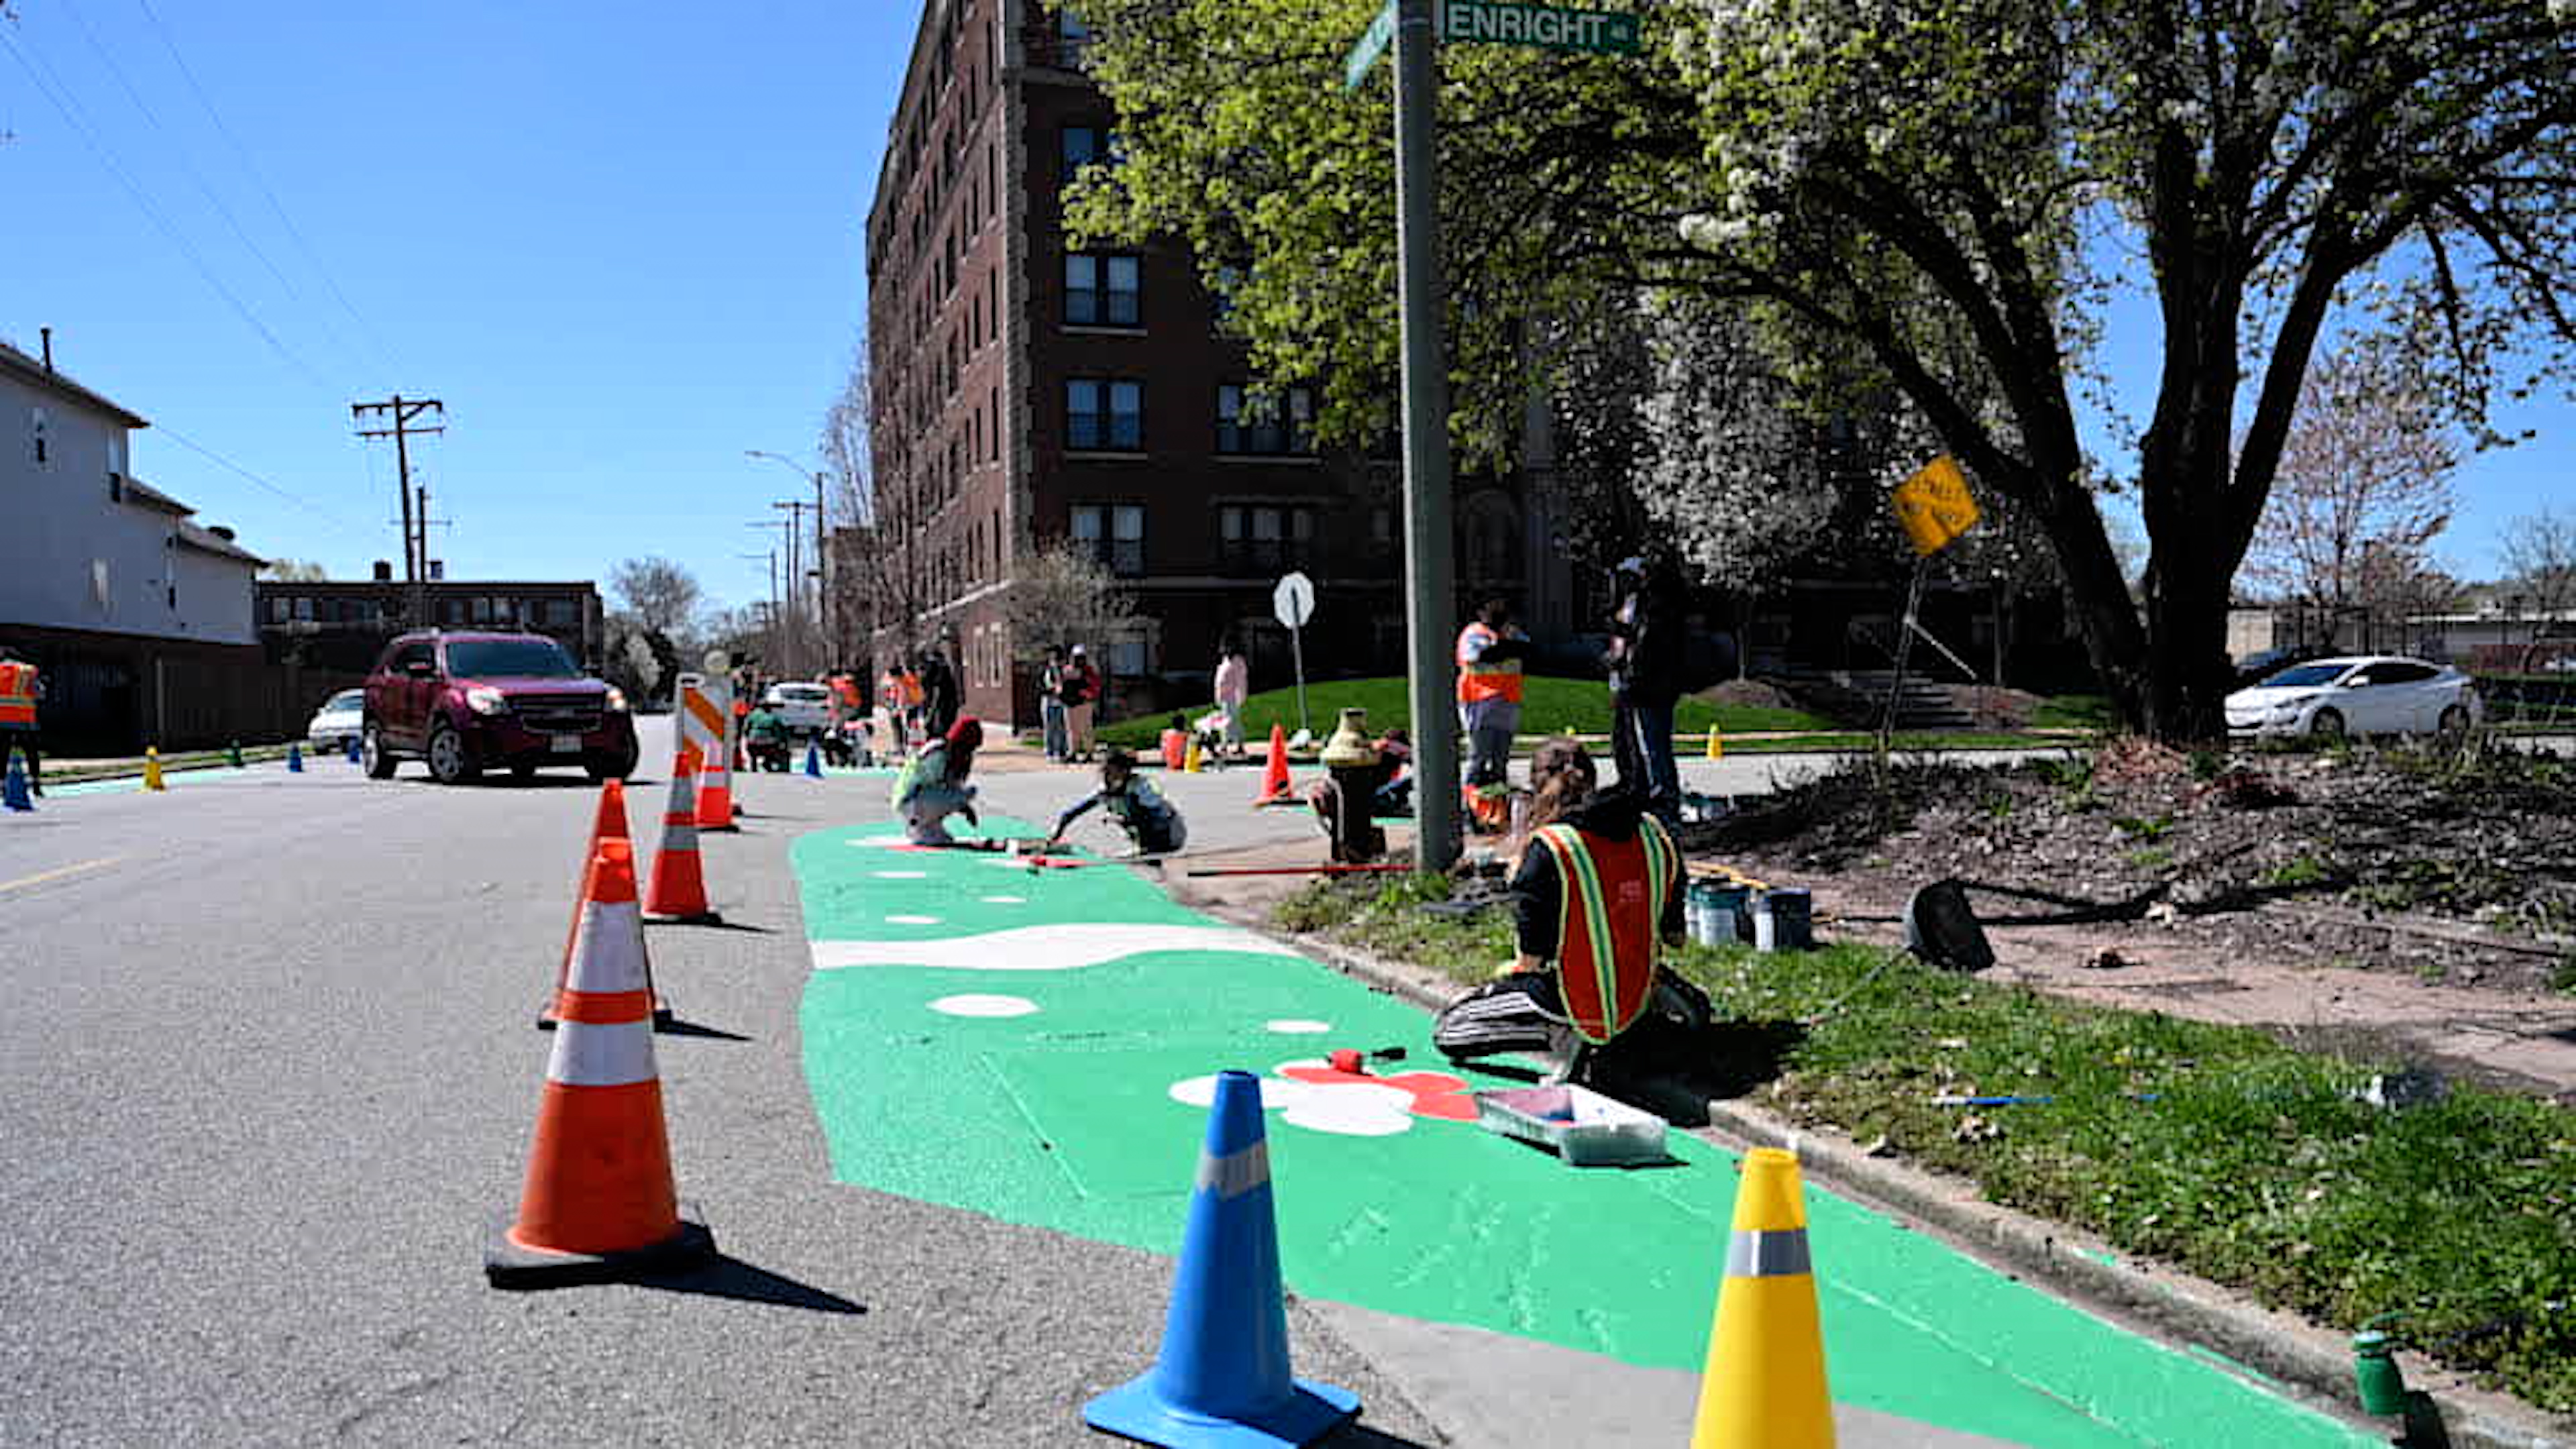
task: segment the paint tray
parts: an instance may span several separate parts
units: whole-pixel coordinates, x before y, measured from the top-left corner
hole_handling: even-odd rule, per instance
[[[1548,1147],[1573,1166],[1612,1165],[1659,1162],[1667,1160],[1665,1120],[1574,1084],[1474,1092],[1480,1126],[1487,1130]]]

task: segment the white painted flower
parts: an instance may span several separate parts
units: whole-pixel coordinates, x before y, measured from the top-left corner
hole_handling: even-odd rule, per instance
[[[1399,1088],[1365,1083],[1323,1084],[1304,1082],[1273,1075],[1258,1079],[1264,1109],[1279,1112],[1284,1123],[1313,1131],[1352,1136],[1387,1136],[1411,1130],[1413,1095]],[[1173,1100],[1204,1109],[1214,1104],[1217,1076],[1207,1075],[1175,1082],[1168,1091]],[[1322,1065],[1314,1062],[1293,1062],[1282,1065]]]

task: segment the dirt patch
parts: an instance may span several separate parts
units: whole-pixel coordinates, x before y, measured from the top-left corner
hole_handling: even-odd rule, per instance
[[[1965,882],[2008,976],[2066,994],[2198,1018],[2321,1031],[2372,1033],[2465,1071],[2552,1093],[2576,1091],[2576,766],[2512,749],[2193,755],[2120,741],[2077,761],[1993,766],[1856,762],[1723,822],[1692,830],[1689,845],[1764,878],[1809,884],[1850,933],[1896,938],[1896,916],[1913,889],[1944,878]]]
[[[1741,679],[1727,681],[1695,693],[1692,697],[1714,706],[1728,706],[1784,709],[1799,708],[1798,701],[1783,690],[1758,680]]]

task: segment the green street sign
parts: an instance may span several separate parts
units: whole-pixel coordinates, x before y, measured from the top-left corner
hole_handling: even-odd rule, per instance
[[[1642,48],[1639,16],[1632,14],[1577,10],[1496,0],[1438,0],[1439,35],[1443,41],[1512,44],[1587,54],[1637,54]]]
[[[1400,0],[1387,0],[1386,4],[1348,55],[1346,62],[1345,90],[1356,90],[1364,81],[1369,70],[1390,45],[1398,27],[1398,11]]]

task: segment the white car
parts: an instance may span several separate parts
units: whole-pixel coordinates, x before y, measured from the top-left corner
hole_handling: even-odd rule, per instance
[[[365,690],[352,689],[337,693],[325,701],[308,723],[306,739],[315,752],[344,752],[348,741],[359,738],[362,731]]]
[[[2264,736],[2323,736],[2430,733],[2457,734],[2480,721],[2484,709],[2471,679],[2457,669],[2417,659],[2383,656],[2346,656],[2319,659],[2289,667],[2227,697],[2224,716],[2230,733]]]
[[[821,684],[788,682],[772,685],[763,698],[763,705],[778,717],[783,727],[795,735],[820,734],[830,729],[835,721],[833,697],[829,687]]]

